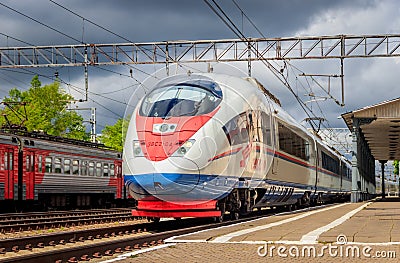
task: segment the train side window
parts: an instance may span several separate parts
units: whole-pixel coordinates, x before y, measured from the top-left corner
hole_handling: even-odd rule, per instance
[[[71,160],[69,159],[64,159],[64,174],[70,174],[71,170]]]
[[[120,178],[121,178],[122,174],[122,169],[121,165],[118,164],[116,167],[117,173],[117,177]]]
[[[10,170],[9,167],[9,158],[8,160],[9,156],[9,154],[10,153],[6,152],[4,154],[4,170]]]
[[[77,175],[79,175],[79,160],[73,160],[72,163],[72,174]]]
[[[25,168],[27,172],[34,172],[34,157],[33,153],[31,153],[26,155],[26,166]]]
[[[101,162],[97,162],[96,165],[96,176],[102,176],[101,169],[102,171],[102,163]]]
[[[8,170],[13,170],[14,156],[13,152],[9,152],[9,165]]]
[[[108,177],[109,175],[109,164],[105,163],[103,166],[103,176],[104,176]]]
[[[42,169],[43,169],[42,164],[42,157],[40,154],[38,157],[38,172],[42,173],[43,172]]]
[[[30,167],[31,167],[30,163],[31,159],[30,161],[30,156],[28,155],[26,155],[26,167],[25,168],[28,173],[30,171]]]
[[[95,173],[94,166],[94,162],[89,162],[89,176],[94,176],[94,171]]]
[[[115,177],[115,165],[114,164],[110,164],[110,175],[111,177]]]
[[[61,164],[61,158],[55,158],[54,161],[54,172],[57,173],[62,173]]]
[[[88,167],[88,162],[86,161],[82,161],[81,171],[81,175],[88,175],[88,169],[87,165]]]
[[[285,126],[281,123],[280,122],[278,126],[279,142],[279,149],[287,153],[295,156],[306,161],[310,160],[309,159],[309,145],[308,141],[303,138]]]
[[[323,151],[322,152],[322,168],[323,168],[336,174],[339,174],[339,160],[335,158],[332,157]]]
[[[47,173],[51,173],[52,171],[52,157],[46,157],[45,160],[45,172]]]

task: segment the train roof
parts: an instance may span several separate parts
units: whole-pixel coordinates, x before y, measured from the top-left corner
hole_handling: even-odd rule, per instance
[[[7,136],[20,136],[30,138],[43,140],[48,141],[61,143],[74,145],[87,147],[94,148],[108,149],[110,150],[112,149],[108,147],[103,144],[99,143],[90,142],[82,140],[68,138],[57,136],[50,135],[44,132],[35,131],[31,132],[26,131],[22,130],[6,129],[0,129],[0,134]]]

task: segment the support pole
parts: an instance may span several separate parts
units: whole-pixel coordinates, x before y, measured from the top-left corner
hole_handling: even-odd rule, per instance
[[[351,202],[354,203],[358,202],[360,197],[359,194],[358,180],[359,180],[358,160],[357,146],[358,134],[358,122],[352,122],[355,124],[353,128],[352,135],[352,179],[351,198]]]
[[[93,107],[91,109],[91,117],[90,121],[91,125],[91,141],[95,143],[96,141],[96,109],[97,108]]]
[[[85,62],[84,60],[84,70],[85,86],[85,100],[83,101],[87,102],[88,100],[88,58],[87,47],[85,47],[84,58]]]
[[[379,161],[381,164],[381,171],[382,175],[381,179],[382,183],[381,181],[382,197],[384,200],[385,196],[385,179],[384,170],[384,166],[387,161],[388,160],[381,160]]]

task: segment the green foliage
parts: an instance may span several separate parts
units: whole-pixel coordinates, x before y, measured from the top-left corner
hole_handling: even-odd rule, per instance
[[[394,160],[393,164],[394,168],[394,174],[399,175],[399,160]]]
[[[127,119],[123,119],[121,118],[117,120],[117,122],[113,125],[106,125],[102,132],[102,134],[99,138],[100,142],[101,142],[107,146],[118,151],[122,151],[129,122]]]
[[[51,135],[60,136],[77,139],[89,140],[89,136],[86,132],[83,123],[83,118],[75,112],[66,110],[68,103],[74,98],[70,95],[65,93],[58,82],[43,86],[36,75],[31,82],[31,87],[26,91],[21,91],[15,88],[9,91],[9,97],[4,98],[4,102],[8,102],[12,109],[8,107],[4,108],[1,113],[6,115],[10,124],[21,125],[25,127],[29,131],[43,131]],[[3,117],[0,121],[0,125],[4,126],[8,124]],[[25,107],[20,104],[15,104],[18,103],[25,103]]]

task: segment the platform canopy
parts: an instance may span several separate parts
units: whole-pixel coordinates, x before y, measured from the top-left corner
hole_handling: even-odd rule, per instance
[[[351,132],[354,128],[360,127],[361,135],[367,143],[375,160],[400,160],[400,98],[397,98],[350,112],[341,115]]]

